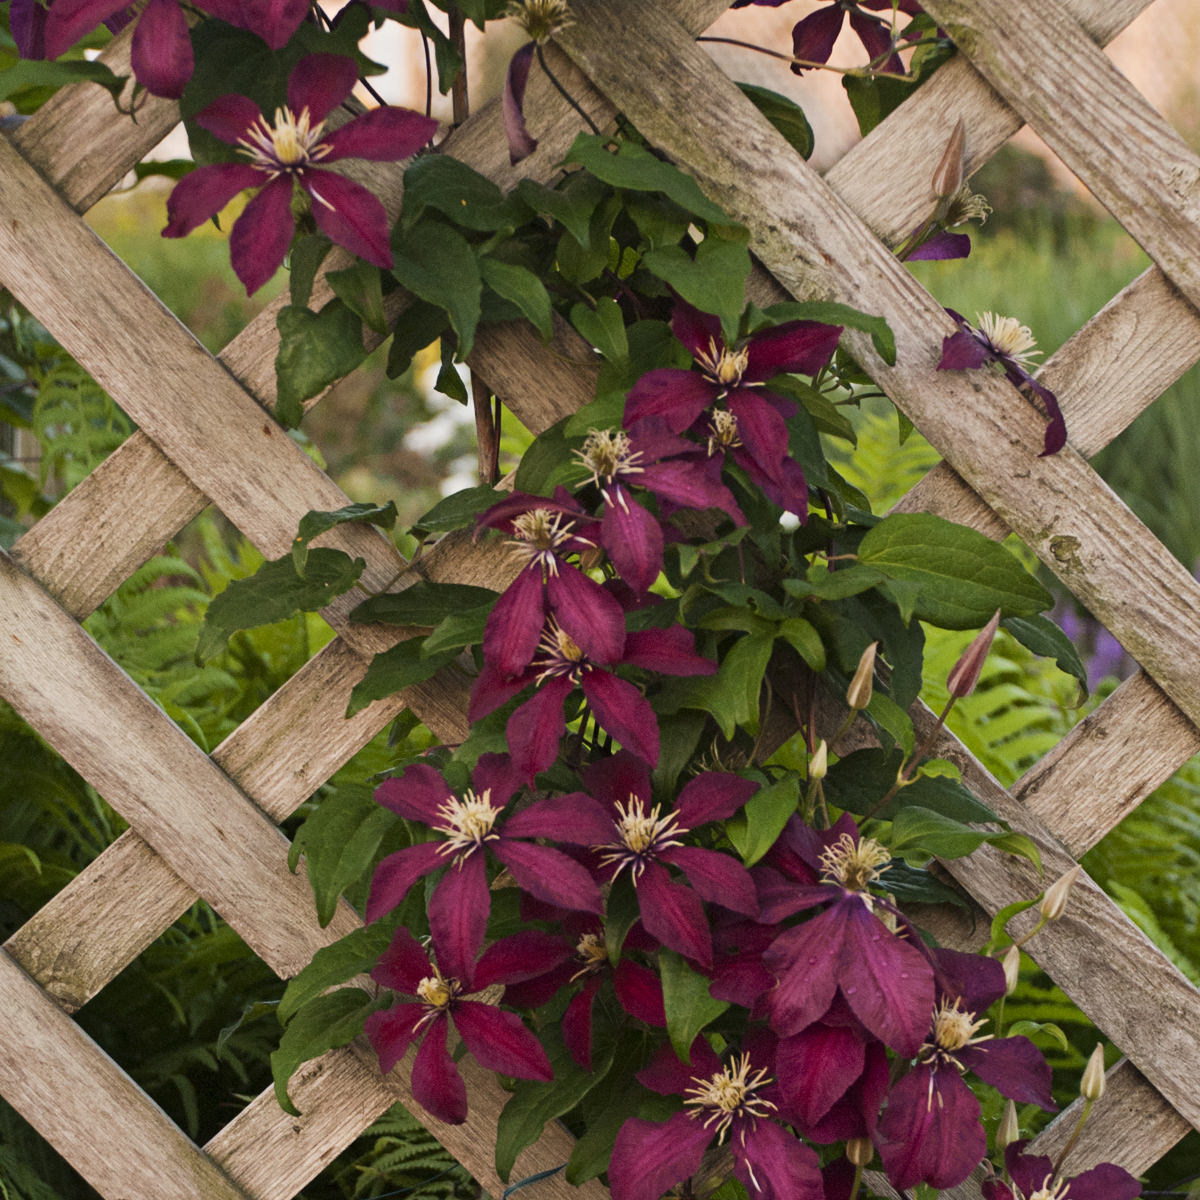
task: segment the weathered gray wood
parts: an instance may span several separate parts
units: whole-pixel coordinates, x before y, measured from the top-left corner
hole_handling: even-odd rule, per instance
[[[8,1050],[0,1055],[0,1092],[98,1190],[109,1197],[154,1197],[163,1200],[246,1200],[246,1194],[200,1151],[130,1078],[6,956],[0,951],[0,1009],[4,1014],[2,1037]],[[121,1152],[121,1146],[136,1147],[136,1152]]]

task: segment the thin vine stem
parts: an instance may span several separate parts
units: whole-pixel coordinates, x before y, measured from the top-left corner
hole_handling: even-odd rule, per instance
[[[583,120],[594,134],[598,135],[602,132],[599,127],[581,106],[569,93],[548,66],[546,62],[541,44],[535,44],[535,54],[539,65],[557,91]]]
[[[753,51],[805,69],[823,70],[842,75],[861,76],[875,73],[881,65],[901,48],[896,44],[887,52],[872,59],[864,66],[843,68],[817,61],[804,59],[739,39],[720,36],[702,35],[695,40],[702,42],[725,44]],[[900,74],[889,74],[889,78],[907,82],[917,82],[916,77],[910,70]],[[902,48],[916,48],[924,44],[932,44],[938,39],[922,39]]]

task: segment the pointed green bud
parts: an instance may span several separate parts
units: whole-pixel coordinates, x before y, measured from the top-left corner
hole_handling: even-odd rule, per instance
[[[1003,1115],[996,1132],[996,1148],[1001,1151],[1020,1139],[1020,1131],[1015,1104],[1011,1098],[1006,1103]]]
[[[1106,1081],[1104,1061],[1104,1048],[1103,1043],[1098,1043],[1091,1054],[1081,1080],[1080,1093],[1084,1099],[1091,1102],[1098,1101],[1104,1094]]]
[[[942,156],[933,174],[932,181],[932,189],[935,196],[940,199],[950,198],[958,192],[964,182],[964,158],[965,126],[961,117],[956,124]]]
[[[998,609],[989,622],[971,642],[951,671],[947,679],[947,686],[950,696],[961,699],[969,695],[977,685],[983,667],[999,625],[1001,613]]]
[[[874,641],[863,652],[846,694],[846,703],[852,709],[858,711],[866,708],[870,702],[873,690],[873,679],[876,655],[879,643]]]
[[[816,748],[810,758],[808,766],[808,778],[812,783],[821,780],[826,776],[828,769],[828,747],[825,739],[820,739]]]
[[[1006,984],[1006,995],[1012,995],[1016,989],[1019,981],[1020,955],[1020,948],[1015,944],[1008,949],[1002,961]]]
[[[1077,864],[1046,890],[1040,905],[1040,912],[1044,922],[1051,922],[1059,919],[1064,911],[1070,891],[1082,870],[1081,866]]]

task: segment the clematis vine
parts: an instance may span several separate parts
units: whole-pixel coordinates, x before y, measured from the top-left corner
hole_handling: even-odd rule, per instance
[[[1141,1195],[1141,1184],[1124,1169],[1108,1163],[1101,1164],[1068,1179],[1058,1175],[1049,1157],[1024,1154],[1025,1140],[1008,1145],[1005,1152],[1005,1170],[1008,1180],[990,1179],[982,1183],[983,1200],[1134,1200]]]
[[[792,65],[791,71],[800,75],[814,64],[827,63],[846,19],[869,55],[871,66],[882,73],[904,74],[904,67],[897,53],[891,22],[875,14],[879,12],[896,10],[913,16],[923,11],[915,0],[835,0],[834,2],[801,19],[793,29],[793,56],[802,61]]]
[[[519,47],[510,60],[502,96],[502,111],[509,148],[510,162],[514,165],[530,155],[537,148],[538,142],[528,131],[524,113],[524,103],[529,74],[535,57],[540,57],[540,47],[557,33],[572,23],[567,0],[510,0],[505,14],[524,30],[531,40]]]
[[[249,158],[248,162],[204,165],[185,176],[170,193],[165,237],[183,237],[217,214],[241,190],[261,188],[234,223],[229,241],[233,268],[249,294],[262,287],[282,263],[293,238],[293,202],[301,203],[324,234],[364,260],[385,269],[392,265],[387,215],[380,200],[363,185],[324,167],[345,157],[387,161],[406,159],[431,140],[438,123],[410,110],[388,106],[373,109],[327,133],[326,119],[349,95],[357,79],[357,67],[352,57],[320,54],[302,58],[289,75],[286,106],[277,109],[272,122],[245,96],[228,94],[197,113],[196,123]]]

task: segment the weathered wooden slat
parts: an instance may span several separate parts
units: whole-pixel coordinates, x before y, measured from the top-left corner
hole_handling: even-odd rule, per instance
[[[164,1200],[246,1200],[246,1194],[184,1135],[172,1121],[4,953],[0,952],[0,1008],[4,1013],[3,1041],[12,1049],[0,1055],[0,1092],[101,1193],[111,1197],[155,1197]],[[117,1138],[136,1151],[118,1153]]]

